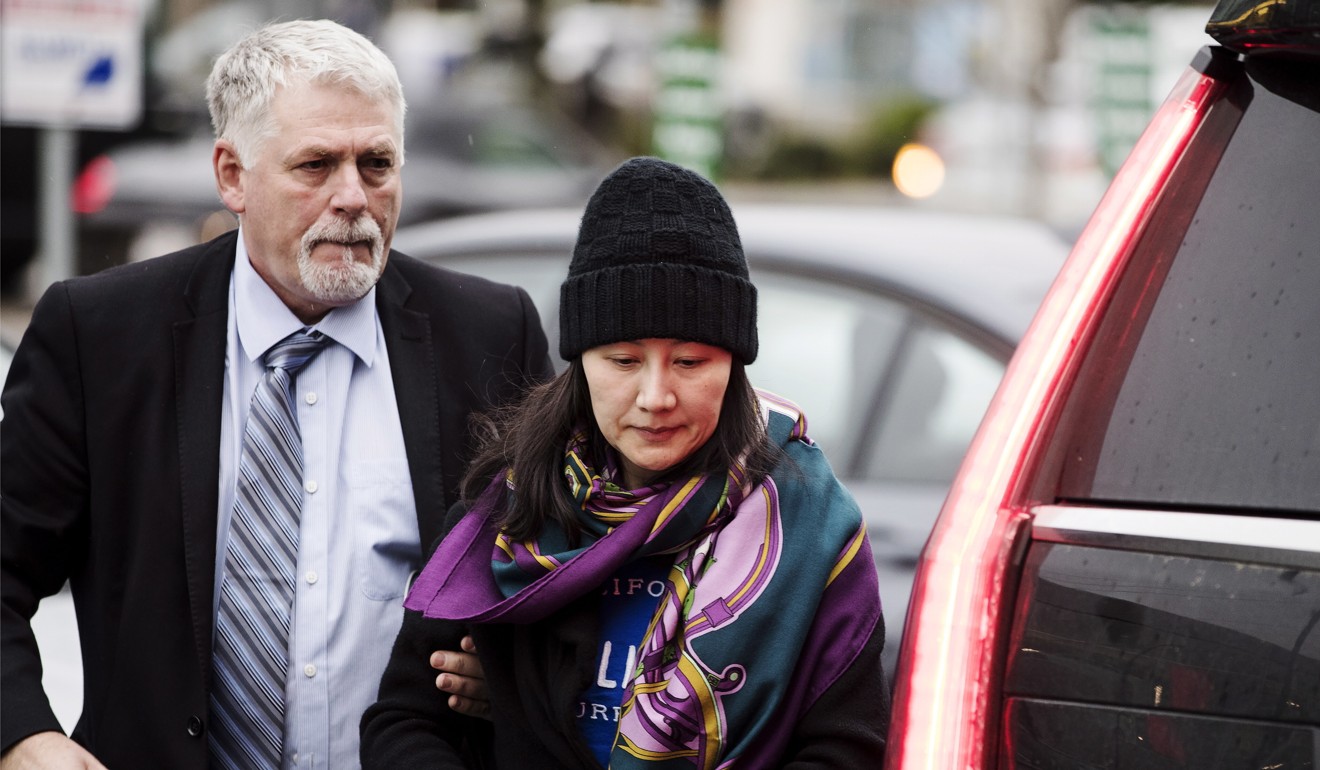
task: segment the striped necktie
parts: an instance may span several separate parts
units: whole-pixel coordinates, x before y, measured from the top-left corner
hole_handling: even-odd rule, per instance
[[[323,348],[329,338],[304,330],[280,341],[265,354],[266,371],[253,395],[244,433],[235,500],[224,557],[224,569],[214,643],[210,750],[213,767],[238,769],[279,768],[283,749],[284,699],[303,488],[302,447],[291,385],[297,373]]]

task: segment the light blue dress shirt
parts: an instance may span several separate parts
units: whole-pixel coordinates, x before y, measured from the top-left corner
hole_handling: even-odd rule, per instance
[[[353,305],[335,309],[313,327],[334,340],[296,377],[295,395],[304,450],[304,504],[301,516],[294,613],[286,696],[284,768],[358,768],[359,718],[373,700],[402,617],[402,599],[410,575],[421,565],[421,550],[414,500],[387,350],[376,308],[374,290]],[[216,585],[220,585],[244,427],[251,397],[262,374],[261,355],[278,340],[304,327],[251,266],[240,235],[231,286],[221,433]]]

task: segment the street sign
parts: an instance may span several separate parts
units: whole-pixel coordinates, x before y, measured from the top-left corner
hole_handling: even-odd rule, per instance
[[[2,40],[0,118],[7,124],[73,128],[129,129],[139,120],[142,106],[142,59],[145,0],[3,0],[0,34]]]
[[[1152,94],[1152,79],[1154,42],[1148,14],[1144,8],[1103,6],[1096,8],[1093,26],[1098,62],[1095,103],[1100,165],[1111,179],[1136,143],[1157,106]]]
[[[658,156],[698,172],[712,179],[717,177],[719,163],[723,155],[723,123],[724,113],[719,87],[721,59],[718,43],[709,36],[695,35],[680,35],[666,42],[660,53],[657,68],[661,83],[656,103],[652,136],[653,153]]]

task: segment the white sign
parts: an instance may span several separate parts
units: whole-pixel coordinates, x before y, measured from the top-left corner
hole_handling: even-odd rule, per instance
[[[139,120],[142,104],[142,56],[145,0],[3,0],[3,14],[0,18],[0,73],[0,118],[4,123],[77,128],[129,128]]]

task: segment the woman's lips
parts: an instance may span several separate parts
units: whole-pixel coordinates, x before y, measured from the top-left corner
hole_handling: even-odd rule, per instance
[[[661,442],[666,440],[673,436],[677,431],[678,427],[653,427],[635,426],[635,430],[639,432],[645,440],[655,442]]]

